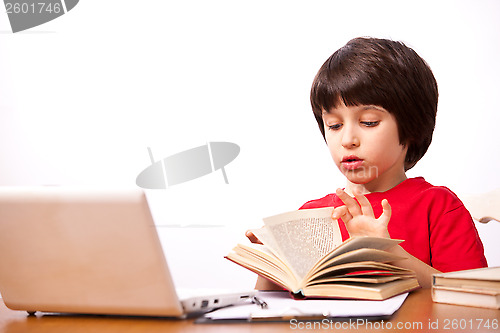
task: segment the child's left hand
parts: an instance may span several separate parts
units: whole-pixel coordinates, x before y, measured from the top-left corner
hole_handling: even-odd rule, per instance
[[[257,237],[253,232],[252,230],[248,230],[245,232],[245,236],[251,241],[251,243],[259,244],[263,244]]]
[[[345,206],[342,206],[335,208],[332,214],[332,219],[336,220],[340,218],[344,221],[347,230],[350,236],[370,236],[390,238],[390,236],[387,228],[391,215],[391,208],[387,200],[383,199],[381,203],[382,205],[383,211],[379,218],[375,218],[372,206],[371,205],[367,198],[356,189],[353,190],[354,198],[350,196],[342,189],[338,189],[336,192],[337,196],[344,202]]]

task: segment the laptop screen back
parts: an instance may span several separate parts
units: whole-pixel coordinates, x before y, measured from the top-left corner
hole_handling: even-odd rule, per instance
[[[55,187],[15,188],[0,188],[0,291],[6,305],[13,309],[31,311],[125,315],[182,316],[182,307],[177,296],[143,190],[86,190]]]

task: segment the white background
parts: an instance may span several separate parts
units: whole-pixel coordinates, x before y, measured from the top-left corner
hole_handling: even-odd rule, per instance
[[[60,18],[24,32],[12,34],[6,13],[0,12],[0,185],[54,185],[135,186],[136,175],[150,164],[147,147],[151,147],[156,160],[213,141],[232,141],[241,147],[241,154],[226,167],[230,185],[225,185],[221,171],[168,189],[147,192],[158,224],[203,224],[224,226],[201,228],[160,228],[168,253],[173,248],[185,256],[167,254],[178,284],[185,286],[210,286],[253,282],[253,275],[221,258],[242,236],[245,229],[260,226],[262,217],[296,209],[306,201],[323,196],[344,185],[344,180],[332,162],[311,111],[309,100],[309,89],[316,71],[332,53],[353,37],[370,36],[400,40],[416,50],[431,66],[438,82],[440,94],[437,123],[433,142],[426,156],[407,175],[422,176],[435,185],[445,185],[461,195],[486,191],[500,187],[498,168],[500,164],[499,140],[500,108],[497,99],[500,92],[500,1],[240,1],[82,0],[75,8]],[[183,262],[190,262],[199,271],[195,274],[183,267]],[[183,244],[171,245],[174,238]]]

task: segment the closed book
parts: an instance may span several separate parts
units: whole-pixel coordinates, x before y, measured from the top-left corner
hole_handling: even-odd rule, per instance
[[[432,286],[432,298],[434,302],[441,303],[460,305],[478,307],[496,309],[500,309],[500,293],[499,291],[484,289],[472,289],[438,286]]]
[[[445,273],[433,274],[432,297],[434,302],[452,304],[498,309],[500,308],[500,267],[491,267],[487,268],[483,268]]]
[[[485,268],[482,268],[444,273],[433,274],[433,285],[438,286],[459,287],[471,289],[492,289],[500,291],[500,267],[489,267]]]

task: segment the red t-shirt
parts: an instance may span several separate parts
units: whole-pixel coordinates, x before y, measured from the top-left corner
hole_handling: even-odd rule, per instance
[[[479,237],[470,214],[455,194],[446,187],[432,186],[421,177],[406,180],[395,187],[385,192],[376,192],[365,195],[373,207],[374,214],[377,218],[382,212],[381,200],[387,199],[392,209],[392,214],[388,226],[388,230],[391,238],[405,240],[400,245],[409,253],[424,262],[440,271],[445,272],[483,267],[487,266],[482,243]],[[336,194],[330,194],[322,198],[307,202],[299,209],[306,209],[326,207],[336,207],[344,205]],[[343,222],[339,224],[344,241],[349,237],[348,233]]]

